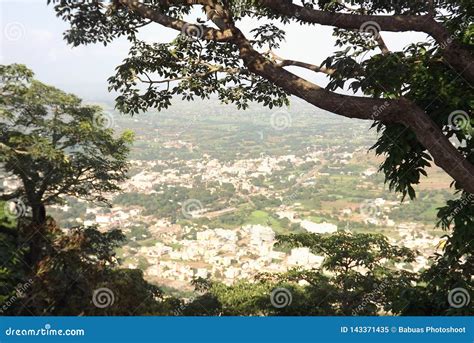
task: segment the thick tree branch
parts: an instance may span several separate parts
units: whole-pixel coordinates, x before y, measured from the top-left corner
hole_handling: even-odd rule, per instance
[[[120,4],[126,6],[130,10],[140,15],[144,18],[151,20],[164,26],[170,28],[186,33],[186,29],[190,24],[182,20],[170,17],[159,12],[159,11],[145,5],[136,0],[119,0]],[[232,34],[231,30],[218,30],[202,25],[197,25],[201,31],[199,38],[212,41],[221,42],[228,41],[232,38]]]
[[[293,4],[291,0],[260,0],[261,4],[279,15],[297,19],[308,23],[326,25],[350,30],[355,29],[359,29],[368,23],[374,23],[374,25],[379,27],[381,31],[401,32],[412,31],[425,32],[434,38],[440,46],[445,60],[460,74],[469,82],[474,83],[474,69],[473,56],[456,41],[443,25],[436,21],[430,14],[424,15],[367,15],[329,12],[325,11],[312,9]]]
[[[474,192],[474,165],[467,161],[449,141],[442,131],[424,111],[410,101],[403,99],[391,100],[341,95],[326,90],[291,73],[270,61],[256,51],[241,32],[234,41],[239,47],[241,57],[249,70],[276,84],[287,92],[303,99],[319,108],[350,118],[378,120],[384,123],[400,123],[413,130],[421,144],[428,150],[433,157],[436,164],[443,169],[466,191],[472,193]],[[373,109],[384,109],[376,113]]]

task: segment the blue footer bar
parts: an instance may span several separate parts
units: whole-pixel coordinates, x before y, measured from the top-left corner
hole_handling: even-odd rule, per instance
[[[472,317],[249,317],[96,317],[0,317],[0,342],[85,342],[89,343],[102,342],[150,342],[157,343],[188,342],[196,343],[201,342],[211,343],[238,342],[246,343],[283,342],[293,343],[304,342],[404,342],[441,342],[474,343],[474,321]]]

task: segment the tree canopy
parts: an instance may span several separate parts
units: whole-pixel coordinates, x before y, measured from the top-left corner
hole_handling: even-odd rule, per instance
[[[222,101],[235,103],[245,109],[252,100],[270,107],[287,105],[289,95],[294,95],[318,107],[343,116],[374,121],[381,135],[375,147],[376,153],[388,156],[381,168],[391,188],[413,198],[415,194],[413,185],[418,183],[432,160],[454,178],[456,188],[474,194],[474,172],[472,147],[472,86],[474,71],[472,60],[472,22],[473,6],[471,1],[343,1],[203,0],[159,0],[141,1],[117,0],[108,5],[98,1],[79,3],[71,0],[51,1],[58,16],[69,23],[70,27],[65,33],[65,38],[72,46],[99,42],[106,44],[121,36],[126,36],[132,43],[129,56],[117,69],[116,75],[110,78],[110,88],[118,91],[117,108],[129,113],[170,106],[171,97],[178,95],[188,100],[217,94]],[[287,60],[274,54],[285,36],[285,25],[291,22],[306,25],[334,25],[335,44],[343,49],[320,63]],[[401,51],[391,51],[382,38],[385,31],[396,32],[418,31],[428,34],[430,38],[425,41],[412,44]],[[137,33],[142,26],[154,24],[177,30],[178,36],[173,42],[150,43],[140,40]],[[298,76],[288,70],[289,65],[327,74],[330,83],[324,88]],[[245,18],[258,18],[259,23],[247,35],[238,26]],[[194,8],[201,8],[205,16],[196,24],[185,20]],[[462,143],[456,147],[449,141],[451,137]],[[343,90],[353,91],[354,95],[343,95]]]
[[[40,213],[41,206],[62,202],[61,196],[69,195],[87,200],[106,203],[105,193],[119,190],[117,183],[125,179],[127,168],[126,160],[133,137],[129,130],[116,138],[108,126],[112,118],[105,115],[100,107],[81,104],[80,98],[44,84],[34,79],[33,72],[24,65],[0,65],[0,134],[0,166],[5,173],[12,174],[21,180],[22,186],[13,193],[1,195],[3,200],[20,199],[27,206],[32,208],[34,221],[41,222]]]
[[[375,315],[381,313],[402,314],[410,300],[402,294],[413,287],[409,284],[417,278],[415,273],[396,270],[394,263],[413,261],[414,253],[406,248],[399,248],[388,243],[387,238],[377,234],[354,234],[347,232],[340,232],[330,235],[308,233],[279,236],[279,244],[293,248],[308,247],[312,253],[325,257],[319,269],[294,268],[285,273],[275,274],[264,273],[257,276],[255,282],[241,281],[229,286],[222,283],[199,279],[194,282],[198,296],[182,307],[182,314],[187,315],[289,315],[294,316],[303,315]]]
[[[20,180],[20,186],[11,193],[2,193],[0,199],[21,207],[11,210],[10,206],[1,206],[0,217],[0,314],[19,315],[124,315],[161,314],[169,313],[160,290],[144,280],[142,270],[119,269],[119,261],[114,250],[123,243],[125,237],[118,229],[103,233],[95,227],[73,227],[65,234],[53,219],[45,214],[45,205],[63,202],[65,195],[96,202],[109,203],[105,194],[119,190],[118,183],[127,177],[127,157],[134,134],[127,131],[117,137],[100,107],[81,104],[81,99],[33,79],[33,72],[23,65],[0,65],[0,165],[3,177],[14,176]]]

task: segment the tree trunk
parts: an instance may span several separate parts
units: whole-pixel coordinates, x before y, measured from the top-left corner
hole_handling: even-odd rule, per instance
[[[45,206],[39,202],[35,202],[31,204],[32,210],[32,222],[28,226],[25,239],[26,239],[29,246],[29,252],[27,258],[28,263],[30,267],[34,269],[37,264],[41,259],[43,244],[45,240],[44,233],[45,235],[45,229],[46,215]]]
[[[42,225],[45,223],[46,219],[46,212],[45,207],[42,203],[32,204],[33,222],[33,223],[38,225]]]

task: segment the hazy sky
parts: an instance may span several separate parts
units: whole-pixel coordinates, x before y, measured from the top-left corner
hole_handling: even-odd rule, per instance
[[[1,29],[0,64],[23,63],[33,69],[38,79],[46,83],[54,85],[66,91],[75,93],[85,99],[96,100],[109,97],[107,90],[107,78],[114,74],[114,68],[128,55],[129,43],[124,39],[120,39],[105,47],[99,44],[72,48],[61,38],[68,24],[56,17],[52,7],[46,5],[46,0],[0,0],[1,20],[0,25]],[[283,57],[319,64],[335,50],[331,27],[317,26],[300,26],[295,24],[286,27],[287,32],[286,41],[278,52]],[[424,34],[416,33],[397,34],[393,33],[382,33],[387,45],[393,50],[400,49],[411,42],[426,39]],[[176,36],[176,32],[158,25],[150,25],[141,31],[141,37],[149,41],[168,42]],[[320,84],[324,84],[323,76],[296,68],[293,71]],[[239,26],[245,31],[252,27],[252,22],[247,22]]]

